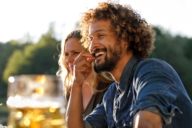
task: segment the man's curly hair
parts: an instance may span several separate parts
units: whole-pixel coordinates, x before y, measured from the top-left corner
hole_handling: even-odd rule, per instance
[[[152,51],[154,47],[154,32],[150,25],[143,19],[129,6],[125,6],[115,3],[101,2],[103,3],[99,3],[98,7],[94,9],[91,9],[84,13],[81,20],[80,24],[80,28],[82,32],[83,39],[85,43],[85,46],[88,46],[88,38],[87,40],[88,34],[88,28],[90,23],[94,21],[103,20],[109,20],[111,24],[111,26],[118,38],[118,39],[122,39],[129,43],[128,46],[129,46],[127,50],[132,50],[133,54],[138,57],[143,58],[147,57]]]

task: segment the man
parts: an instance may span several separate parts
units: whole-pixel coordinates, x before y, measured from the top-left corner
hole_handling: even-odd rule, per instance
[[[81,97],[82,93],[81,90],[82,82],[86,76],[83,72],[82,67],[89,59],[80,54],[73,64],[74,72],[74,77],[73,86],[71,91],[71,95],[67,113],[67,123],[69,128],[81,128],[85,127],[96,128],[102,128],[106,127],[111,128],[192,128],[192,103],[176,71],[168,64],[164,61],[157,59],[149,59],[147,57],[153,49],[154,35],[150,25],[129,7],[113,3],[100,3],[98,7],[87,11],[82,18],[81,24],[84,40],[89,47],[91,54],[95,57],[94,66],[96,72],[101,72],[106,71],[110,73],[114,79],[115,82],[111,85],[105,94],[102,103],[89,115],[84,120],[81,115],[83,109],[82,104],[83,102]]]

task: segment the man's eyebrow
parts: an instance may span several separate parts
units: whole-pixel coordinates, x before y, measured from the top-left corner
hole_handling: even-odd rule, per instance
[[[107,31],[104,29],[99,29],[95,31],[88,35],[89,36],[91,36],[95,34],[96,33]]]

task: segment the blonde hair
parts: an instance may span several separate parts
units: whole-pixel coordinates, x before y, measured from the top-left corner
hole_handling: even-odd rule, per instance
[[[81,38],[82,38],[80,30],[75,30],[73,31],[67,35],[67,37],[61,43],[61,52],[59,56],[58,65],[59,65],[59,69],[56,74],[58,76],[62,79],[64,88],[64,95],[68,98],[69,98],[71,85],[72,85],[72,75],[70,74],[68,68],[67,70],[67,65],[65,65],[64,61],[65,59],[64,52],[65,45],[68,40],[72,38],[75,38],[79,40],[83,48],[83,41],[82,43]],[[95,71],[93,74],[94,79],[91,84],[90,86],[91,86],[94,92],[100,92],[104,90],[105,90],[112,81],[112,80],[111,76],[107,73],[103,73],[97,74]],[[92,69],[93,71],[95,70],[93,69]]]
[[[71,82],[72,78],[72,75],[70,74],[68,68],[67,70],[67,66],[64,62],[65,58],[64,54],[65,50],[64,50],[66,42],[70,39],[73,38],[75,38],[79,40],[82,38],[79,30],[75,30],[73,31],[67,35],[67,36],[61,43],[61,49],[60,47],[61,51],[59,57],[58,63],[59,67],[59,69],[56,74],[56,75],[60,77],[63,82],[64,88],[64,92],[66,96],[68,96],[70,91],[70,87],[72,83],[71,84],[72,80]]]

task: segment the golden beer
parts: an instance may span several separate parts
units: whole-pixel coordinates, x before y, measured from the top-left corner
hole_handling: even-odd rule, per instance
[[[11,108],[11,111],[8,122],[9,126],[9,128],[65,128],[64,115],[60,113],[60,108],[49,107],[47,108]]]
[[[59,81],[55,76],[45,75],[20,75],[22,76],[18,76],[10,77],[9,82],[7,105],[10,109],[8,121],[8,128],[66,128],[64,113],[65,115],[65,99],[63,95],[62,85],[61,85]]]

